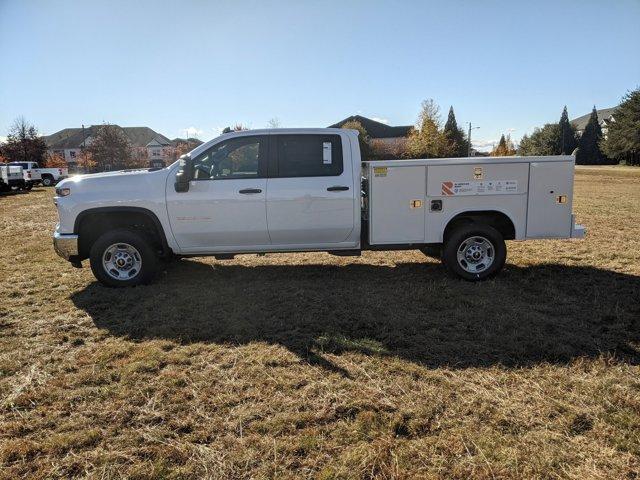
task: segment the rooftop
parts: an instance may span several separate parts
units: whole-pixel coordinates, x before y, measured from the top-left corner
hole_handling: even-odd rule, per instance
[[[98,129],[104,125],[92,125],[84,128],[66,128],[48,136],[43,137],[49,149],[61,149],[80,148],[86,139],[97,134]],[[111,126],[121,129],[134,147],[145,147],[154,140],[161,145],[170,145],[171,141],[163,135],[156,132],[148,127],[121,127],[116,124]]]
[[[350,121],[357,121],[363,126],[371,138],[391,138],[404,137],[408,136],[414,126],[392,126],[358,115],[352,115],[330,126],[329,128],[341,128],[346,123]]]
[[[570,122],[576,130],[580,131],[584,130],[588,122],[591,115],[591,111],[589,113],[574,119],[570,121]],[[598,119],[601,124],[604,122],[608,123],[618,107],[609,108],[597,110]]]

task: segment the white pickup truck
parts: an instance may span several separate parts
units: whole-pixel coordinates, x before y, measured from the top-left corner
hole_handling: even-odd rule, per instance
[[[25,181],[31,185],[29,189],[35,184],[41,183],[44,187],[53,186],[63,179],[68,177],[68,168],[64,167],[41,168],[37,162],[13,162],[10,164],[22,166],[25,173]]]
[[[338,255],[359,255],[362,250],[422,249],[427,254],[439,253],[450,272],[469,280],[485,280],[500,271],[506,259],[505,240],[584,237],[584,227],[574,224],[572,209],[574,162],[573,156],[472,158],[396,160],[361,162],[357,131],[337,129],[281,129],[231,132],[202,145],[166,168],[154,171],[141,170],[82,175],[62,181],[55,189],[59,220],[54,236],[56,252],[75,266],[88,257],[95,277],[107,286],[130,286],[152,281],[161,257],[213,255],[224,260],[243,253],[326,251]]]

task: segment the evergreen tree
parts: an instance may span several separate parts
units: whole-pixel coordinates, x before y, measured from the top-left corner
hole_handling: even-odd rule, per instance
[[[516,151],[512,141],[509,135],[506,137],[502,134],[498,146],[491,151],[491,156],[510,156],[515,155]]]
[[[448,156],[449,150],[449,142],[443,131],[440,127],[439,106],[431,99],[423,101],[417,124],[419,128],[413,131],[409,138],[407,145],[407,155],[413,158],[442,158]]]
[[[540,128],[536,128],[530,136],[524,135],[519,144],[518,152],[520,155],[533,156],[559,155],[560,151],[559,143],[560,133],[560,124],[547,124]]]
[[[591,115],[582,135],[579,140],[579,146],[576,157],[576,164],[586,164],[590,165],[597,164],[604,164],[609,162],[601,151],[599,145],[602,138],[602,131],[598,119],[597,111],[594,105]]]
[[[453,108],[451,105],[448,115],[448,119],[444,127],[444,133],[449,143],[448,153],[447,156],[454,157],[463,157],[467,156],[468,150],[468,142],[465,138],[463,130],[458,127]]]
[[[606,139],[601,144],[604,152],[608,157],[617,161],[633,165],[640,165],[640,88],[625,95],[622,100],[614,115],[615,121],[609,125]]]
[[[574,151],[577,145],[575,129],[574,128],[569,121],[567,108],[565,105],[559,123],[559,131],[560,135],[559,142],[559,153],[569,155]]]

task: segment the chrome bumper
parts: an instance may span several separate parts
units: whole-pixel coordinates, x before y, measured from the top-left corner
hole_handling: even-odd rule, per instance
[[[54,231],[53,239],[54,249],[58,255],[66,260],[70,260],[70,258],[78,255],[78,235],[70,234],[62,234]]]

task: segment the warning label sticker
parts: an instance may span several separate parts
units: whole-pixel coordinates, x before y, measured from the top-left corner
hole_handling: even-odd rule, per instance
[[[374,172],[374,176],[377,177],[386,177],[387,175],[387,167],[375,167],[373,168]]]
[[[484,195],[507,194],[517,193],[518,187],[518,182],[514,180],[498,180],[496,181],[474,181],[456,182],[450,181],[442,182],[442,195],[447,196]]]

